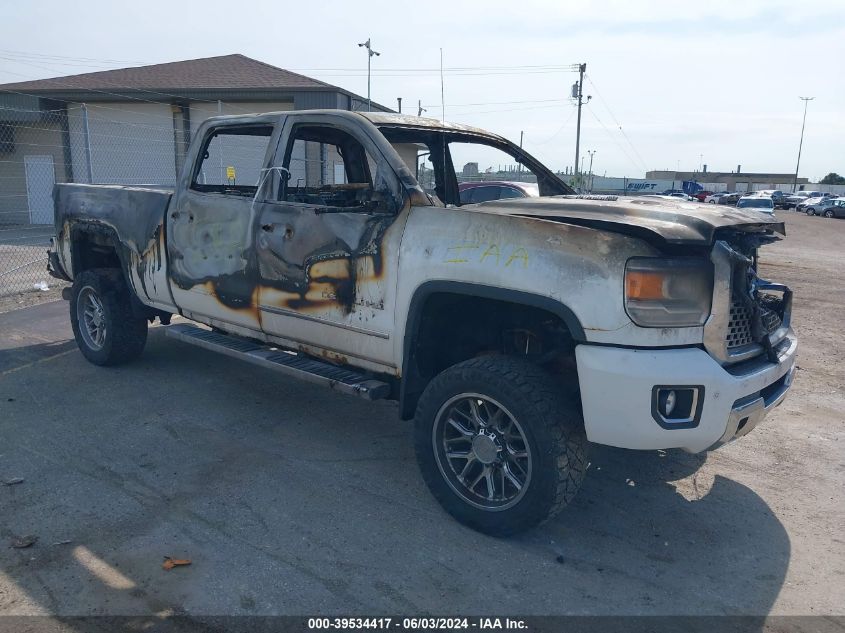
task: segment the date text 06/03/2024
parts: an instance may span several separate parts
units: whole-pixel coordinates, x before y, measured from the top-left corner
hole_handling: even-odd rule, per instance
[[[381,617],[353,617],[341,618],[309,618],[307,624],[308,630],[322,630],[341,629],[345,630],[366,629],[436,630],[467,630],[471,629],[486,630],[521,630],[526,628],[526,623],[520,619],[492,617],[467,618],[425,617],[418,618],[410,617],[403,618]]]

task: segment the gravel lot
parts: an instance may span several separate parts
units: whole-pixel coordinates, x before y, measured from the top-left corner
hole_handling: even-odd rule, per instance
[[[525,535],[503,541],[483,536],[462,527],[443,512],[426,490],[414,463],[410,425],[398,421],[393,403],[368,404],[165,339],[161,327],[153,330],[143,359],[123,368],[102,369],[85,362],[72,343],[65,302],[54,302],[0,314],[0,483],[22,477],[23,483],[0,486],[0,614],[274,614],[385,613],[845,615],[845,419],[843,343],[845,222],[781,212],[790,237],[764,252],[762,275],[791,284],[796,296],[794,324],[801,340],[798,377],[787,401],[747,438],[711,454],[641,453],[593,447],[591,471],[577,501],[553,521]],[[193,565],[164,571],[163,556],[192,559]],[[11,540],[31,535],[39,540],[25,550],[6,547]]]

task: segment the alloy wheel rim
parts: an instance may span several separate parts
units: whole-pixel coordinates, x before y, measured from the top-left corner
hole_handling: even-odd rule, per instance
[[[86,344],[93,350],[100,350],[104,346],[107,331],[104,306],[96,291],[89,286],[85,286],[80,292],[77,301],[77,316],[80,332]]]
[[[487,396],[474,393],[463,393],[449,399],[438,411],[432,433],[433,446],[439,470],[452,489],[469,504],[488,511],[500,511],[511,507],[520,501],[531,483],[533,461],[524,430],[517,420],[502,404]]]

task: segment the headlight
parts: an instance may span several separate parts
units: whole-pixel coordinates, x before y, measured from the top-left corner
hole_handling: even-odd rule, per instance
[[[710,314],[713,282],[713,270],[711,262],[698,258],[633,258],[627,261],[625,276],[625,308],[633,323],[645,327],[690,327],[703,325]]]

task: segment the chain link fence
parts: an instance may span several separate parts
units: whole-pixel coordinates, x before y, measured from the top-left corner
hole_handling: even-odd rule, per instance
[[[0,107],[0,297],[16,293],[53,287],[62,283],[48,275],[46,251],[55,232],[52,192],[55,183],[81,183],[174,186],[184,161],[191,137],[204,119],[221,114],[240,114],[272,109],[275,104],[229,104],[221,102],[193,103],[189,106],[145,102],[122,104],[72,103],[60,104],[54,109],[33,109]]]
[[[186,157],[191,139],[202,122],[211,116],[286,110],[293,108],[292,102],[262,102],[184,101],[185,105],[139,100],[126,102],[93,102],[83,103],[41,100],[41,108],[0,106],[0,296],[61,285],[60,281],[49,276],[46,269],[48,243],[55,232],[52,192],[55,183],[79,183],[174,186]],[[239,147],[227,150],[227,164],[237,164]],[[354,98],[351,103],[352,110],[366,110],[366,102]],[[201,177],[214,179],[225,175],[203,173]],[[240,170],[243,178],[252,171]]]

